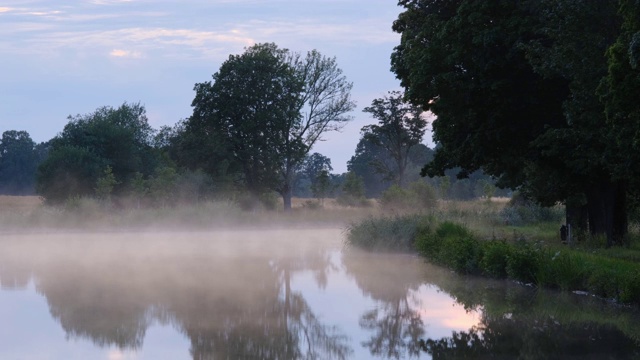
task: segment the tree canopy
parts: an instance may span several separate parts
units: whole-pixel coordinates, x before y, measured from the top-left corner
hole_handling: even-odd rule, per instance
[[[198,157],[210,157],[224,164],[225,173],[238,174],[236,183],[244,187],[256,197],[267,191],[277,191],[282,194],[286,210],[290,208],[292,188],[295,172],[315,143],[320,140],[325,132],[338,130],[351,118],[346,115],[355,105],[350,98],[351,83],[347,82],[334,58],[326,58],[316,51],[310,51],[305,57],[279,48],[273,43],[255,45],[246,49],[243,54],[230,56],[213,76],[213,81],[195,84],[196,96],[193,101],[193,115],[185,122],[184,131],[180,134],[184,147],[197,152]]]
[[[426,130],[427,122],[423,116],[423,112],[421,107],[405,103],[402,92],[392,91],[385,97],[373,100],[371,106],[365,107],[363,111],[370,114],[378,120],[378,124],[367,125],[361,129],[363,140],[368,142],[382,149],[391,161],[386,161],[382,158],[372,160],[372,164],[381,175],[388,180],[394,181],[398,186],[402,187],[406,185],[406,174],[407,167],[410,163],[410,151],[422,141]]]
[[[598,84],[606,73],[607,63],[604,52],[614,41],[620,28],[614,2],[588,2],[573,0],[551,1],[469,1],[404,0],[398,3],[406,9],[392,27],[403,36],[392,56],[392,68],[413,103],[433,112],[438,117],[433,123],[434,139],[438,144],[434,160],[422,170],[427,176],[442,175],[446,169],[460,167],[459,178],[479,169],[497,178],[499,185],[519,189],[543,204],[566,203],[568,211],[583,209],[587,212],[591,233],[606,234],[610,243],[620,241],[626,232],[626,185],[612,172],[610,164],[616,160],[610,155],[626,151],[611,141],[611,132],[604,119],[604,107],[597,95]],[[575,225],[581,225],[584,220],[572,219]]]
[[[47,144],[36,144],[31,138],[29,134],[25,131],[8,130],[3,133],[0,142],[0,194],[19,195],[33,194],[35,191],[35,176],[37,167],[46,155]]]
[[[108,167],[112,168],[112,173],[119,185],[115,187],[116,191],[121,190],[125,183],[133,179],[136,173],[148,175],[153,172],[159,160],[151,145],[153,130],[148,123],[144,105],[123,103],[119,108],[102,107],[91,113],[83,115],[69,116],[69,121],[60,134],[50,141],[50,152],[48,158],[39,166],[37,176],[37,191],[50,203],[62,202],[71,196],[95,195],[96,183]]]

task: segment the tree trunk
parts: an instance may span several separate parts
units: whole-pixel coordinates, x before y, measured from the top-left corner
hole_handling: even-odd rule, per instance
[[[590,188],[587,195],[588,200],[589,222],[589,230],[592,235],[606,235],[607,241],[607,247],[614,245],[621,245],[628,229],[628,225],[626,205],[626,187],[624,183],[620,181],[616,182],[605,180]]]
[[[565,208],[566,220],[566,224],[571,226],[571,233],[575,235],[579,233],[586,233],[588,229],[588,209],[586,205],[582,204],[573,204],[568,201]]]
[[[292,192],[291,188],[287,185],[285,185],[285,187],[282,192],[283,203],[285,212],[290,212],[292,208]]]

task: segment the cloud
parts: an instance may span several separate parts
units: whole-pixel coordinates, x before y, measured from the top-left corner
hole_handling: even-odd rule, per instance
[[[0,13],[8,12],[13,10],[12,8],[6,7],[0,7]]]
[[[142,58],[143,56],[141,52],[135,51],[130,51],[119,49],[113,49],[109,54],[110,56],[120,58]]]
[[[96,5],[112,5],[126,3],[133,2],[133,0],[93,0],[89,2]]]

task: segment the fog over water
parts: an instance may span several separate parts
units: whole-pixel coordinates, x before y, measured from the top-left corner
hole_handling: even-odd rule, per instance
[[[306,359],[431,358],[424,341],[447,339],[455,333],[491,332],[495,328],[524,328],[522,321],[548,321],[548,315],[518,317],[518,308],[541,297],[518,285],[459,277],[411,255],[365,253],[343,247],[343,230],[336,228],[324,229],[263,229],[190,232],[184,231],[165,232],[20,234],[4,235],[0,240],[0,358],[23,359],[241,359]],[[616,329],[597,324],[590,326],[598,338],[590,342],[603,346],[601,340],[622,349],[622,358],[635,352],[635,341]],[[477,299],[498,301],[509,315],[495,318],[495,313],[484,311],[496,307],[495,302],[479,303]],[[549,323],[563,331],[569,324],[556,317],[558,324]],[[615,314],[629,318],[634,314]]]

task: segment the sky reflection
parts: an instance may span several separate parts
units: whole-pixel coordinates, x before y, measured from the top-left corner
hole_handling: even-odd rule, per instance
[[[376,270],[366,269],[367,255],[350,256],[346,263],[341,252],[342,233],[338,229],[311,231],[291,230],[156,234],[67,234],[28,236],[18,234],[0,242],[0,280],[3,286],[0,296],[0,358],[70,359],[77,358],[125,359],[188,358],[210,355],[272,357],[371,358],[371,341],[379,341],[385,349],[372,352],[379,356],[391,354],[419,356],[415,343],[422,334],[444,335],[473,323],[474,319],[434,286],[422,284],[419,278],[424,265],[420,259],[389,255],[382,261],[376,256]],[[388,334],[379,328],[387,321],[403,323],[405,314],[421,320],[411,334]],[[374,272],[382,288],[359,286],[370,282],[361,272]],[[404,303],[404,315],[393,311],[397,303]],[[389,280],[400,286],[384,289]],[[363,318],[368,313],[370,317],[368,325]],[[379,339],[388,336],[399,339]]]

